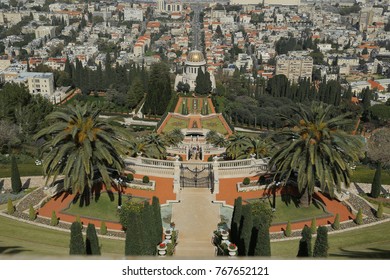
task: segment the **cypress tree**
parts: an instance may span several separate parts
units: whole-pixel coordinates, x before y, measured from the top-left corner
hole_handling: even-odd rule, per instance
[[[33,206],[30,204],[29,207],[29,219],[32,221],[36,219],[36,212]]]
[[[289,220],[286,226],[285,232],[284,233],[286,237],[290,237],[292,232],[291,231],[291,223]]]
[[[131,228],[127,228],[126,232],[125,249],[125,255],[128,256],[138,256],[143,255],[144,251],[144,245],[143,238],[141,221],[139,213],[131,212],[130,211],[129,218],[129,224],[132,224]]]
[[[9,197],[7,204],[7,211],[9,215],[10,215],[14,214],[15,210],[15,208],[13,204],[11,199]]]
[[[316,233],[317,229],[316,223],[316,219],[314,218],[313,217],[311,224],[311,233],[314,234]]]
[[[154,245],[156,245],[160,243],[162,239],[163,230],[161,214],[161,210],[159,200],[157,197],[153,196],[152,201],[153,225],[154,223],[155,228],[154,229]]]
[[[98,237],[96,232],[95,225],[90,223],[89,223],[87,227],[86,234],[86,254],[89,255],[101,255],[101,254]]]
[[[72,223],[70,230],[71,230],[70,235],[70,249],[69,254],[72,255],[84,255],[85,253],[85,248],[84,241],[82,233],[82,224],[76,221]]]
[[[319,226],[317,231],[317,235],[314,247],[313,256],[314,257],[326,258],[328,255],[328,248],[329,250],[328,241],[328,231],[326,227],[324,226]]]
[[[58,218],[57,218],[55,210],[53,210],[52,213],[50,225],[53,226],[59,225],[58,224]]]
[[[104,221],[101,222],[100,230],[100,234],[105,235],[107,234],[107,229],[106,225]]]
[[[230,232],[231,242],[238,244],[239,228],[242,212],[242,199],[243,198],[239,197],[237,199],[236,197],[234,204],[234,208],[231,223],[231,230]]]
[[[383,216],[383,205],[381,201],[378,206],[378,208],[376,212],[376,217],[378,218],[382,218]]]
[[[379,162],[377,166],[377,167],[373,180],[371,187],[371,189],[370,196],[374,198],[378,198],[380,194],[381,190],[381,163]]]
[[[155,240],[151,234],[149,233],[153,232],[153,230],[154,224],[150,223],[153,221],[153,214],[152,209],[149,203],[150,202],[145,201],[144,206],[142,210],[141,216],[142,222],[142,232],[144,244],[144,255],[155,255],[156,247]]]
[[[299,248],[298,252],[297,257],[311,257],[312,255],[312,247],[311,242],[312,236],[311,229],[306,225],[305,225],[301,233],[302,237],[299,242]]]
[[[248,254],[251,237],[253,225],[252,212],[251,206],[252,205],[248,204],[242,207],[242,214],[240,226],[240,233],[238,247],[238,254],[241,256],[247,256]]]
[[[355,223],[359,225],[362,225],[363,223],[362,210],[361,207],[358,211],[357,215],[356,216]]]
[[[255,257],[256,256],[271,256],[270,236],[269,233],[269,223],[267,219],[267,218],[262,215],[262,216],[258,225],[257,226],[258,231],[257,234],[257,240],[254,252]]]
[[[332,225],[332,228],[336,230],[339,230],[340,228],[340,218],[339,214],[336,214],[334,221]]]
[[[22,188],[22,184],[19,171],[18,169],[17,162],[15,156],[12,156],[11,161],[11,184],[13,193],[18,193],[20,192]]]

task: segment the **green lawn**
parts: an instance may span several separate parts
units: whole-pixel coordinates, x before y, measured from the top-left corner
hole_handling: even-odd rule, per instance
[[[276,196],[276,211],[274,212],[274,216],[272,220],[272,224],[286,223],[288,221],[292,222],[302,220],[310,220],[315,217],[318,217],[326,215],[322,208],[313,203],[307,208],[298,208],[298,199],[293,199],[296,201],[290,200],[285,197],[283,201],[281,196]],[[253,202],[257,200],[255,200],[249,200]],[[272,197],[271,200],[272,202]]]
[[[69,247],[70,233],[48,229],[24,223],[19,222],[0,216],[1,231],[0,232],[0,258],[11,258],[15,257],[32,258],[43,258],[48,259],[67,258],[69,255]],[[99,242],[101,246],[102,257],[108,259],[118,259],[124,257],[124,241],[112,240],[111,239],[99,238]]]
[[[182,128],[187,128],[189,124],[189,118],[188,120],[176,118],[173,115],[167,122],[163,130],[164,133],[167,133],[175,129],[175,128],[184,129]]]
[[[42,166],[36,166],[35,163],[18,163],[18,167],[20,175],[21,176],[38,176],[43,175],[42,168]],[[11,164],[0,164],[0,178],[4,178],[12,176],[11,175]]]
[[[70,207],[63,212],[77,216],[83,217],[96,218],[103,220],[115,222],[119,222],[119,216],[117,212],[118,200],[118,195],[114,193],[111,199],[108,194],[109,193],[104,192],[106,193],[102,193],[98,201],[92,200],[88,207],[80,207],[78,202],[70,205]],[[140,198],[133,197],[131,200],[137,202],[141,202],[145,199]],[[124,203],[128,200],[128,196],[122,196],[122,202]]]
[[[371,168],[365,165],[358,165],[354,171],[353,169],[352,178],[351,180],[354,182],[363,183],[372,183],[375,172],[375,169],[371,169]],[[390,185],[390,171],[388,170],[382,170],[382,184],[386,185]]]
[[[226,129],[218,117],[212,117],[214,118],[209,118],[206,120],[201,120],[202,128],[206,129],[213,130],[223,135],[225,135],[228,133]]]
[[[19,222],[0,216],[1,231],[0,232],[0,258],[5,258],[18,257],[54,259],[61,258],[68,258],[69,250],[69,233],[43,228],[36,226]],[[334,259],[338,258],[342,259],[357,258],[369,259],[373,258],[390,259],[390,235],[385,233],[390,232],[390,222],[382,224],[347,232],[329,235],[329,258]],[[298,251],[299,240],[291,240],[271,243],[272,258],[279,259],[291,259],[295,258]],[[124,257],[124,241],[122,241],[99,238],[99,241],[102,246],[102,257],[108,259],[118,259]],[[314,243],[315,238],[313,238],[313,247]]]
[[[390,235],[387,233],[390,232],[390,221],[382,224],[356,230],[329,235],[329,259],[370,259],[374,258],[381,259],[390,259]],[[290,241],[286,241],[271,243],[272,257],[281,259],[284,258],[290,259],[295,258],[298,251],[299,240],[292,240]],[[315,237],[312,240],[312,247],[314,248]]]

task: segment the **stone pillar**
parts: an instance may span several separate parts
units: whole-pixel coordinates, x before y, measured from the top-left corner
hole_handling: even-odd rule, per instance
[[[218,194],[219,192],[219,167],[218,156],[214,156],[213,159],[213,163],[212,163],[214,175],[214,194]]]
[[[180,166],[181,164],[179,160],[179,156],[178,155],[175,157],[174,168],[174,193],[177,194],[180,192]]]

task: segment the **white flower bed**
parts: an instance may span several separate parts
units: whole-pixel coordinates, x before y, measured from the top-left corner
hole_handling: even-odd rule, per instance
[[[133,181],[129,183],[127,181],[126,184],[127,188],[135,189],[144,190],[154,191],[155,189],[155,181],[149,181],[149,183],[144,183],[140,180],[133,180]]]
[[[259,185],[258,186],[257,181],[251,181],[250,184],[246,185],[245,185],[241,182],[242,183],[237,183],[237,191],[240,192],[248,192],[253,191],[264,190],[266,187],[266,185]]]

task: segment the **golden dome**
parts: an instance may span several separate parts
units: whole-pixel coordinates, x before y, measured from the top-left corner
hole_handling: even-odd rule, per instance
[[[187,61],[190,62],[201,62],[205,61],[203,53],[197,50],[194,50],[190,52],[189,53],[187,57]]]

